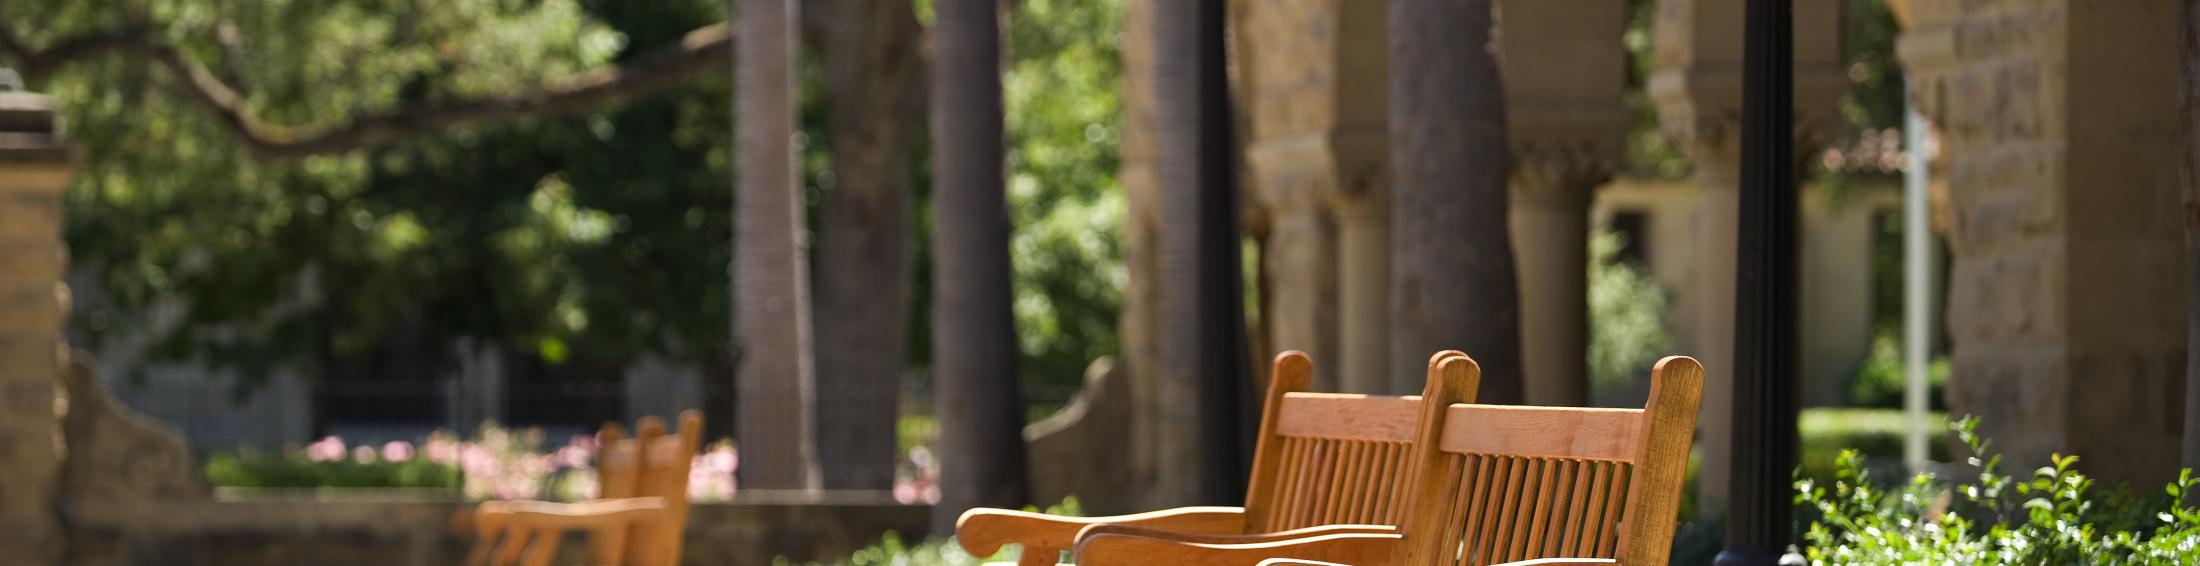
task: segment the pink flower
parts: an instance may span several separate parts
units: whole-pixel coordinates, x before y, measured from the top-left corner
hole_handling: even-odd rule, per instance
[[[377,459],[377,452],[373,447],[365,445],[361,445],[354,448],[352,452],[352,456],[353,460],[361,464],[373,464]]]
[[[738,457],[730,447],[721,447],[712,450],[702,457],[705,467],[714,471],[720,471],[730,474],[736,471],[738,466]]]
[[[498,475],[502,467],[498,461],[490,451],[480,445],[468,444],[461,449],[458,459],[463,473],[469,477],[489,478]]]
[[[340,438],[335,436],[329,436],[306,446],[305,451],[308,459],[315,462],[328,462],[342,459],[346,452],[345,446]]]
[[[429,461],[440,464],[455,464],[459,459],[459,447],[457,443],[442,437],[430,437],[424,445],[424,452]]]
[[[573,443],[559,449],[556,455],[556,460],[558,464],[564,467],[577,469],[589,467],[592,459],[591,450]]]
[[[407,462],[414,456],[414,448],[410,443],[402,441],[392,441],[385,444],[382,449],[382,457],[386,460],[392,462]]]

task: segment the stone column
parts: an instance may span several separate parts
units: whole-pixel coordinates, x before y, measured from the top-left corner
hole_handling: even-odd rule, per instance
[[[2013,471],[2045,464],[2050,453],[2081,454],[2084,471],[2100,479],[2154,485],[2175,477],[2181,436],[2186,304],[2179,209],[2178,3],[2173,0],[2014,0],[1986,3],[1957,0],[1912,0],[1898,51],[1913,80],[1913,100],[1940,132],[1947,176],[1950,260],[1947,323],[1954,347],[1949,399],[1952,414],[1975,414]]]
[[[53,102],[43,95],[11,91],[0,85],[0,479],[0,543],[13,563],[35,565],[59,563],[63,541],[56,504],[61,456],[58,443],[57,392],[64,360],[62,328],[66,293],[62,281],[65,252],[60,239],[61,192],[74,169],[72,149],[53,138]]]
[[[1245,120],[1248,202],[1262,210],[1272,229],[1264,250],[1270,296],[1263,319],[1271,330],[1270,348],[1308,351],[1316,364],[1314,389],[1373,393],[1393,391],[1399,378],[1388,366],[1388,289],[1387,60],[1382,3],[1323,0],[1274,0],[1238,12],[1239,83]],[[1419,390],[1421,373],[1411,374],[1411,390]]]
[[[1588,403],[1587,234],[1591,190],[1607,181],[1616,169],[1629,120],[1623,100],[1627,53],[1617,40],[1624,31],[1624,2],[1620,0],[1499,0],[1499,36],[1514,166],[1511,182],[1510,221],[1519,281],[1525,394],[1528,405],[1581,406]]]
[[[1692,336],[1683,337],[1688,346],[1683,352],[1697,357],[1707,368],[1701,422],[1703,458],[1699,473],[1699,502],[1714,513],[1723,512],[1731,445],[1736,237],[1737,232],[1743,0],[1660,0],[1656,17],[1654,69],[1647,90],[1659,108],[1662,131],[1690,156],[1698,191],[1696,268],[1689,298]],[[1796,159],[1814,154],[1827,128],[1823,126],[1846,83],[1840,50],[1841,2],[1834,0],[1796,0],[1794,7],[1795,98],[1797,122]]]

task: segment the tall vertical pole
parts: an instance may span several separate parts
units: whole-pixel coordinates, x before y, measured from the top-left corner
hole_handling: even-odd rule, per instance
[[[1154,138],[1158,195],[1159,333],[1160,375],[1156,406],[1163,432],[1157,455],[1160,473],[1152,489],[1158,501],[1176,504],[1206,501],[1211,459],[1203,433],[1209,410],[1201,405],[1209,393],[1208,364],[1212,351],[1204,339],[1212,328],[1207,324],[1202,283],[1214,259],[1207,255],[1205,220],[1205,184],[1214,180],[1204,173],[1201,83],[1203,77],[1201,52],[1203,2],[1188,0],[1154,1],[1154,78],[1151,86],[1156,118],[1161,125]]]
[[[1200,307],[1206,311],[1200,316],[1202,420],[1199,433],[1208,458],[1201,467],[1204,475],[1197,502],[1228,505],[1240,501],[1251,462],[1251,448],[1258,414],[1245,411],[1256,393],[1250,381],[1240,249],[1242,245],[1234,141],[1234,120],[1227,74],[1227,2],[1223,0],[1198,0],[1197,45],[1198,150],[1200,187]]]
[[[1906,385],[1904,403],[1908,424],[1904,448],[1905,463],[1912,474],[1923,471],[1928,462],[1928,442],[1930,430],[1928,419],[1929,388],[1927,372],[1934,334],[1933,323],[1934,251],[1930,229],[1928,183],[1930,178],[1929,161],[1925,145],[1927,125],[1922,115],[1906,104],[1905,139],[1906,157],[1904,195],[1904,249],[1905,277],[1904,352]]]
[[[1775,565],[1792,537],[1792,501],[1787,483],[1795,464],[1796,420],[1795,368],[1797,272],[1796,197],[1793,142],[1792,0],[1751,0],[1747,3],[1743,81],[1742,154],[1738,220],[1733,439],[1726,546],[1715,563],[1733,566]]]

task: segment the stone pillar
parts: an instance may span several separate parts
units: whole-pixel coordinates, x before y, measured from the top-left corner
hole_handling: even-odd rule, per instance
[[[1520,284],[1524,387],[1528,405],[1581,406],[1588,403],[1587,238],[1590,194],[1616,171],[1629,119],[1623,100],[1627,53],[1617,40],[1624,31],[1625,6],[1623,0],[1499,0],[1499,36],[1514,166],[1511,180],[1510,221]]]
[[[37,94],[11,91],[0,85],[0,479],[0,543],[12,563],[34,565],[59,563],[63,541],[56,502],[61,464],[57,394],[64,360],[62,326],[66,292],[62,282],[65,251],[61,242],[61,193],[74,168],[72,149],[54,139],[52,99]]]
[[[1706,377],[1701,422],[1703,458],[1699,473],[1699,502],[1714,513],[1723,511],[1731,444],[1735,281],[1741,94],[1743,0],[1661,0],[1656,10],[1654,70],[1648,85],[1649,94],[1659,107],[1662,131],[1690,156],[1698,191],[1696,267],[1690,297],[1693,333],[1684,352],[1704,362]],[[1836,0],[1794,0],[1796,159],[1812,155],[1829,129],[1823,125],[1845,85],[1840,43],[1842,3]]]
[[[1388,366],[1389,215],[1387,161],[1387,50],[1382,3],[1326,0],[1276,0],[1238,11],[1238,59],[1242,114],[1245,118],[1248,202],[1262,210],[1272,228],[1264,248],[1269,308],[1262,318],[1271,330],[1271,349],[1308,351],[1316,364],[1314,389],[1373,393],[1397,390],[1401,377]],[[1406,385],[1417,392],[1423,376],[1415,369]]]
[[[1913,78],[1914,102],[1941,133],[1948,192],[1950,266],[1947,323],[1954,347],[1949,399],[1953,414],[1975,414],[2013,471],[2044,464],[2051,453],[2081,454],[2083,470],[2099,479],[2156,485],[2176,475],[2182,423],[2185,296],[2179,198],[2178,1],[2013,0],[1985,3],[1962,0],[1912,0],[1898,52]]]

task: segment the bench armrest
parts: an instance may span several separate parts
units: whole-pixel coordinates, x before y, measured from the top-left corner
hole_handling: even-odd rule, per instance
[[[1217,544],[1184,542],[1119,534],[1099,534],[1078,543],[1075,562],[1083,566],[1097,566],[1151,564],[1176,564],[1210,566],[1254,566],[1270,558],[1290,558],[1315,561],[1373,565],[1387,562],[1402,539],[1400,534],[1341,533],[1287,540],[1240,544]]]
[[[1322,525],[1292,530],[1262,533],[1228,534],[1204,534],[1117,524],[1099,524],[1085,527],[1077,536],[1078,542],[1097,535],[1115,534],[1195,543],[1218,544],[1245,544],[1299,539],[1331,534],[1359,533],[1364,534],[1391,534],[1397,532],[1397,528],[1389,525],[1355,524]]]
[[[1198,534],[1242,534],[1244,521],[1242,507],[1185,507],[1139,514],[1096,517],[1072,517],[1002,509],[978,508],[966,512],[957,520],[956,535],[960,546],[971,555],[979,557],[991,556],[1008,544],[1021,544],[1027,557],[1044,556],[1046,564],[1053,564],[1057,553],[1075,544],[1080,530],[1092,525],[1109,524],[1126,525]]]

